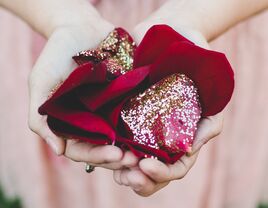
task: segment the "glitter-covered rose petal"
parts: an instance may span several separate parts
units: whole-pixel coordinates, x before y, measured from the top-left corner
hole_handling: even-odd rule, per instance
[[[170,154],[190,151],[190,147],[193,141],[194,135],[197,128],[197,123],[201,116],[201,110],[198,98],[198,94],[193,82],[183,74],[174,74],[163,79],[126,103],[121,112],[121,116],[126,125],[127,125],[133,136],[133,141],[139,144],[145,145],[155,149],[160,149],[164,150]]]
[[[103,62],[106,65],[109,78],[112,79],[124,74],[132,69],[133,65],[133,58],[134,52],[136,48],[136,45],[134,41],[127,31],[122,28],[115,28],[100,44],[96,49],[92,49],[79,52],[73,58],[79,65],[90,62],[97,63]]]

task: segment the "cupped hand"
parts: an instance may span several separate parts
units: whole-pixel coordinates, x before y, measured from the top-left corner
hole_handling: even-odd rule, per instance
[[[180,179],[184,177],[194,164],[198,156],[200,148],[211,139],[220,134],[222,129],[223,117],[223,113],[219,113],[216,115],[202,118],[199,122],[197,130],[192,148],[191,153],[183,156],[175,164],[165,164],[159,160],[147,158],[140,160],[137,166],[127,167],[120,170],[114,170],[114,180],[121,185],[130,186],[138,195],[145,196],[149,196],[169,184],[170,181]],[[183,26],[172,21],[172,18],[164,19],[167,17],[166,13],[160,11],[159,15],[153,15],[152,17],[138,25],[133,32],[137,42],[140,42],[147,30],[153,25],[161,23],[170,25],[181,34],[199,46],[204,48],[209,49],[208,43],[201,33],[192,28]],[[158,18],[162,16],[162,19]]]
[[[166,186],[171,181],[181,179],[185,176],[194,164],[198,156],[200,148],[210,140],[216,136],[221,132],[223,119],[222,113],[217,114],[217,115],[204,118],[200,120],[193,144],[191,153],[183,156],[178,161],[173,164],[166,164],[160,161],[155,159],[147,158],[140,160],[137,166],[127,167],[120,170],[114,170],[114,180],[120,185],[130,186],[138,195],[145,196],[149,196]]]
[[[90,21],[85,21],[84,23],[65,25],[56,28],[50,36],[46,45],[36,63],[29,77],[30,102],[29,117],[29,124],[30,128],[47,142],[58,156],[63,154],[67,157],[75,161],[86,162],[95,166],[100,166],[112,169],[121,167],[121,162],[124,163],[123,158],[123,152],[117,147],[110,145],[99,146],[75,140],[71,140],[67,138],[61,138],[54,134],[49,128],[46,121],[47,116],[42,116],[38,114],[38,109],[46,100],[49,96],[52,90],[59,84],[64,81],[76,66],[72,58],[73,55],[80,51],[96,47],[108,34],[115,27],[98,16],[94,19],[92,16]]]

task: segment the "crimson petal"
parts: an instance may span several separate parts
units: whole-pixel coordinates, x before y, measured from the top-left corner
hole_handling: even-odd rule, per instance
[[[69,125],[84,131],[95,134],[99,134],[104,135],[111,139],[113,142],[115,139],[115,132],[105,120],[99,116],[94,114],[90,112],[84,111],[69,108],[65,108],[63,105],[59,105],[55,104],[50,106],[46,110],[46,114],[50,117],[52,117]]]
[[[130,71],[125,74],[120,76],[114,80],[109,83],[108,85],[101,88],[95,90],[94,93],[88,93],[85,89],[79,92],[78,91],[78,96],[81,101],[89,110],[93,112],[104,105],[105,104],[129,92],[135,88],[148,76],[149,72],[149,66],[144,66],[146,67],[141,67]],[[88,91],[90,91],[90,86],[88,86],[89,90]]]
[[[95,65],[91,63],[86,63],[76,68],[60,86],[55,92],[52,96],[52,97],[47,100],[38,110],[40,114],[45,114],[46,108],[52,104],[55,100],[65,94],[82,85],[92,83],[92,84],[97,83],[101,83],[105,82],[106,78],[106,65],[102,64]]]
[[[145,35],[143,39],[137,48],[135,53],[134,56],[134,68],[146,65],[153,63],[162,52],[173,43],[176,42],[188,42],[189,44],[193,44],[193,43],[178,33],[173,29],[170,27],[166,25],[155,25],[150,28]]]
[[[174,154],[169,154],[165,151],[160,149],[155,149],[145,145],[141,144],[140,144],[129,139],[118,136],[116,142],[116,144],[125,150],[129,150],[136,155],[139,159],[146,158],[156,158],[162,161],[162,162],[169,163],[173,164],[174,163],[182,156],[186,153],[184,152],[182,152]]]
[[[185,42],[178,42],[172,44],[167,50],[163,52],[161,56],[152,66],[150,73],[150,80],[153,84],[166,76],[176,73],[181,73],[193,80],[197,87],[199,92],[201,105],[202,105],[202,116],[210,116],[222,111],[229,101],[231,97],[234,87],[234,75],[230,65],[224,54],[218,52],[207,50]]]
[[[49,127],[55,134],[60,136],[64,138],[72,139],[76,139],[80,140],[94,144],[102,145],[105,144],[111,144],[115,141],[103,134],[97,133],[92,133],[73,126],[69,124],[49,116],[47,120],[47,122]]]

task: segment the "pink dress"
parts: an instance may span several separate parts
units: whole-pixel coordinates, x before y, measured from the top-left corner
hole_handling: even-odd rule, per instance
[[[97,168],[93,173],[87,175],[84,171],[84,164],[72,162],[62,157],[57,157],[53,155],[44,142],[29,130],[27,124],[28,93],[27,88],[27,77],[32,66],[43,45],[44,41],[30,30],[29,27],[6,11],[0,10],[0,104],[0,183],[9,195],[19,195],[23,201],[24,207],[29,208],[35,207],[42,208],[70,208],[74,207],[85,208],[128,208],[152,207],[156,208],[171,207],[212,208],[218,207],[239,208],[253,208],[260,201],[268,201],[268,182],[267,178],[268,170],[268,130],[266,126],[268,122],[268,96],[267,91],[268,63],[266,59],[268,55],[268,30],[267,26],[268,16],[266,12],[237,26],[212,43],[212,48],[226,53],[236,71],[236,87],[233,99],[226,109],[224,132],[216,139],[203,148],[196,164],[184,179],[173,182],[168,186],[151,197],[143,198],[138,196],[128,188],[116,184],[112,179],[112,171]],[[131,28],[158,7],[165,1],[158,0],[135,0],[129,1],[105,0],[95,5],[103,16],[116,25]]]

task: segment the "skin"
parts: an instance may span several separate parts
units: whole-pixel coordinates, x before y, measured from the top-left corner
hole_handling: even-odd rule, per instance
[[[142,196],[148,196],[163,188],[171,181],[183,178],[194,164],[198,156],[199,151],[202,146],[221,132],[223,119],[222,113],[209,117],[204,118],[200,121],[191,154],[183,156],[179,161],[172,165],[168,165],[153,159],[144,159],[139,161],[131,152],[123,152],[118,148],[110,145],[98,146],[74,140],[65,140],[54,135],[49,129],[46,122],[46,116],[40,116],[37,112],[38,107],[46,100],[51,91],[57,84],[66,79],[75,66],[70,57],[78,51],[96,47],[100,41],[104,39],[114,26],[102,18],[92,6],[85,0],[0,0],[0,5],[20,17],[39,33],[48,39],[47,43],[29,76],[30,103],[29,110],[29,127],[46,141],[57,155],[63,155],[75,161],[89,163],[93,165],[114,170],[114,180],[119,184],[129,186],[138,194]],[[148,18],[139,24],[131,32],[138,43],[148,29],[155,24],[163,23],[171,26],[180,33],[200,46],[209,49],[207,42],[215,38],[242,20],[262,11],[268,7],[268,0],[176,0],[170,0]]]

